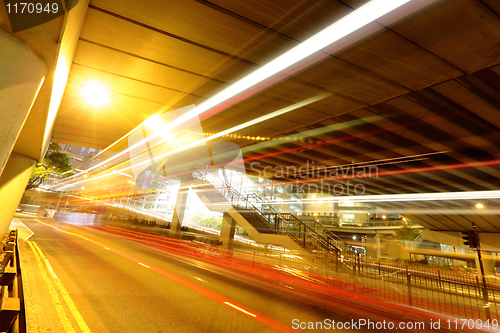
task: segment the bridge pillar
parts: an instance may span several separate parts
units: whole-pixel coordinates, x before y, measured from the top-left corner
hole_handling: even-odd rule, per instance
[[[9,226],[30,176],[34,165],[36,161],[23,155],[11,153],[24,125],[47,72],[47,68],[43,60],[28,46],[12,35],[0,29],[0,110],[1,114],[0,129],[0,201],[2,205],[0,209],[0,235],[3,235]]]
[[[181,234],[182,225],[185,213],[189,188],[180,188],[178,193],[173,215],[170,229],[169,236],[173,238],[180,238]]]
[[[223,242],[222,247],[227,249],[231,249],[232,247],[232,242],[234,239],[235,230],[236,224],[236,222],[226,211],[223,215],[221,230],[220,239],[218,240]]]
[[[377,232],[375,236],[374,235],[375,243],[376,257],[378,260],[381,256],[381,240],[380,242],[381,236]]]
[[[0,201],[2,205],[0,209],[0,235],[4,235],[8,228],[16,211],[16,209],[23,195],[26,185],[28,182],[36,162],[36,161],[25,156],[13,153],[10,157],[0,177]]]
[[[0,70],[0,99],[1,111],[0,134],[0,176],[5,167],[14,146],[38,93],[47,71],[47,67],[41,58],[29,47],[17,38],[6,32],[0,29]]]

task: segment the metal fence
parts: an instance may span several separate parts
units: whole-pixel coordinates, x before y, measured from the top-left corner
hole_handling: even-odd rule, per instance
[[[279,267],[297,269],[309,274],[313,278],[324,282],[335,281],[334,287],[338,287],[340,281],[344,282],[341,286],[347,291],[380,301],[407,305],[456,318],[477,320],[481,319],[483,323],[494,321],[498,324],[500,317],[500,284],[490,279],[484,286],[481,278],[475,274],[449,269],[411,263],[405,263],[385,261],[373,262],[365,261],[360,258],[340,258],[330,257],[329,262],[319,254],[307,256],[289,253],[265,253],[261,250],[247,251],[242,250],[233,253],[225,259],[263,269],[271,269],[280,272]],[[286,274],[287,270],[283,268],[282,273]],[[200,247],[199,252],[205,252]]]
[[[479,276],[454,270],[421,265],[390,262],[362,262],[355,268],[351,267],[353,278],[372,289],[370,293],[364,293],[373,297],[384,300],[404,304],[458,318],[490,320],[494,319],[499,320],[500,300],[500,286],[493,279],[483,285],[482,280]]]
[[[348,292],[378,301],[407,305],[456,318],[471,320],[481,319],[483,324],[489,319],[490,326],[495,326],[492,321],[498,325],[500,308],[500,284],[490,278],[484,286],[480,277],[472,273],[408,262],[384,261],[371,262],[362,260],[360,256],[337,256],[327,253],[298,253],[270,248],[265,246],[259,247],[237,244],[230,250],[197,242],[185,240],[174,240],[153,235],[154,240],[196,255],[230,262],[236,264],[290,276],[294,272],[300,271],[300,275],[310,277],[309,281],[318,281],[322,284],[328,284],[331,288]]]

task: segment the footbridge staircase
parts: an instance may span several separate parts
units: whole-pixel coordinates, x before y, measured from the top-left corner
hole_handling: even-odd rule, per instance
[[[197,171],[193,175],[194,179],[192,181],[197,194],[205,205],[211,210],[229,214],[236,222],[241,227],[257,242],[277,245],[293,250],[319,254],[334,259],[349,258],[354,259],[359,256],[358,252],[339,237],[328,230],[315,220],[302,220],[290,213],[283,213],[276,209],[275,205],[264,200],[256,194],[244,195],[240,193],[218,176],[211,173],[208,177]]]

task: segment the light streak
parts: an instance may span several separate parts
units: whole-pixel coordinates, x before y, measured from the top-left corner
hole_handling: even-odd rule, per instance
[[[235,302],[230,299],[190,281],[170,272],[148,263],[149,268],[154,272],[176,283],[208,298],[220,304],[231,301],[233,306]],[[282,332],[294,332],[289,327],[279,322],[259,314],[253,318],[263,324]],[[94,244],[102,246],[105,245],[100,242],[86,238],[76,233],[66,231],[50,224],[43,222],[38,219],[34,219],[35,221],[60,231],[61,232],[83,238]],[[140,259],[123,251],[121,251],[115,248],[110,248],[110,251],[127,259],[140,264]],[[243,310],[242,305],[235,305],[236,306]]]
[[[254,125],[272,118],[297,109],[316,102],[329,96],[331,94],[323,93],[305,100],[257,118],[223,131],[212,135],[206,138],[201,139],[167,152],[155,157],[153,160],[154,161],[199,145],[236,131],[240,130],[243,128]],[[59,190],[72,186],[84,183],[115,174],[120,174],[133,177],[123,172],[144,164],[152,163],[148,160],[119,170],[114,170],[110,173],[76,182],[60,187]],[[144,140],[151,138],[151,135],[138,143],[144,144]],[[132,145],[137,148],[138,144]]]
[[[277,201],[269,201],[269,203],[276,203],[274,204],[283,203],[338,203],[346,201],[359,202],[395,202],[418,201],[433,201],[456,200],[496,199],[500,199],[500,190],[494,190],[492,191],[476,191],[454,192],[423,193],[409,194],[370,195],[357,196],[355,195],[351,196],[333,197],[330,199],[324,197],[321,201],[313,199],[304,199]]]
[[[165,126],[165,130],[168,131],[228,100],[256,85],[266,80],[326,47],[356,31],[410,1],[411,0],[372,0],[364,5],[283,54],[210,98],[193,109]],[[141,145],[159,135],[161,133],[155,132],[150,136],[125,150],[102,162],[93,167],[86,170],[87,172],[105,164]]]
[[[223,136],[225,135],[259,123],[272,118],[310,104],[325,98],[331,94],[321,94],[302,101],[294,104],[266,115],[257,118],[252,120],[215,134],[206,138],[201,139],[168,152],[161,154],[157,156],[153,159],[155,161],[159,159],[182,151],[199,145]],[[145,161],[135,165],[136,167],[141,165],[150,163],[152,161]],[[134,166],[132,166],[125,168],[116,172],[122,172],[133,168]]]
[[[239,307],[231,303],[226,301],[226,302],[223,303],[241,312],[253,317],[257,317],[258,316],[254,314]]]

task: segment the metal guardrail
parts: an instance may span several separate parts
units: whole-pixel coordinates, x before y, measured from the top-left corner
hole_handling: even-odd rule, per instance
[[[484,285],[480,277],[476,275],[454,270],[410,263],[371,262],[365,261],[360,264],[358,271],[343,276],[347,279],[361,283],[364,287],[371,290],[364,295],[387,301],[403,304],[446,315],[473,320],[489,321],[491,327],[493,321],[498,328],[500,321],[500,284],[493,280],[489,281]],[[482,295],[485,291],[487,296]]]
[[[21,309],[21,301],[19,296],[18,281],[20,277],[20,272],[18,260],[17,243],[17,230],[11,230],[6,236],[2,242],[3,249],[0,258],[1,258],[0,265],[0,332],[5,332],[14,333],[19,331],[19,320],[18,320]]]

